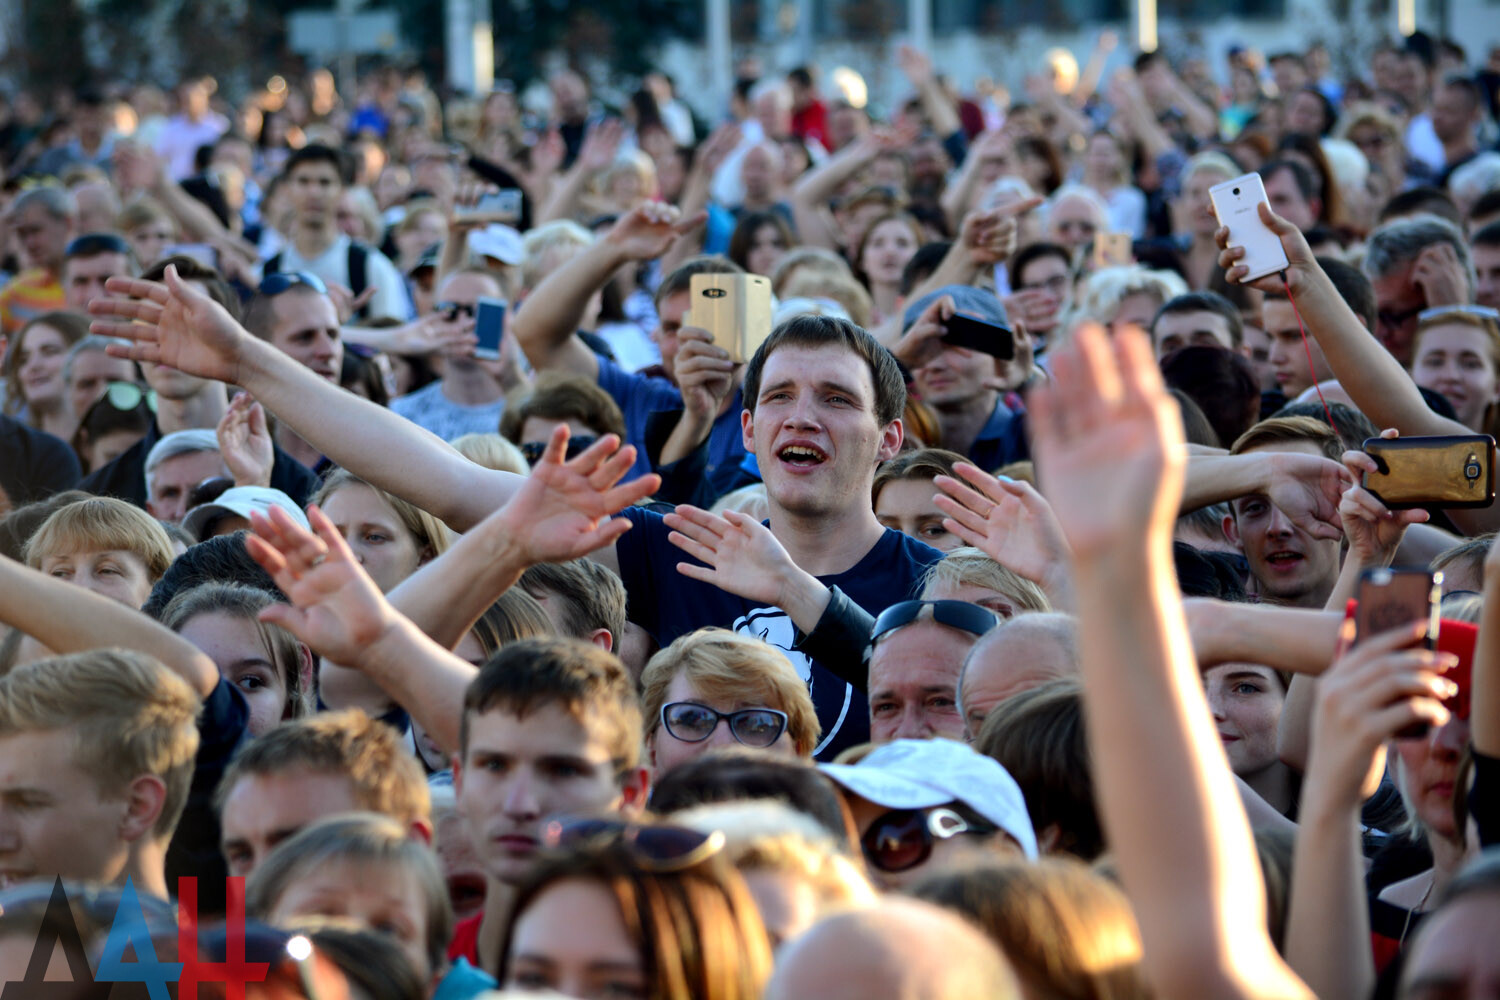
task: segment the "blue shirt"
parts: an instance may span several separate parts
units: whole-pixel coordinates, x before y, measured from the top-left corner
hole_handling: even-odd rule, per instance
[[[621,410],[625,421],[627,443],[635,445],[639,451],[630,479],[653,471],[645,448],[647,424],[653,414],[664,411],[681,411],[684,405],[679,389],[665,378],[629,372],[607,358],[598,355],[599,372],[597,384],[611,395]],[[727,471],[737,469],[745,453],[741,426],[742,396],[738,387],[729,407],[714,423],[708,442],[707,476],[714,481],[721,466]]]
[[[1025,460],[1030,457],[1027,439],[1025,411],[1010,411],[1002,397],[997,402],[991,416],[979,433],[969,451],[969,459],[981,469],[992,472],[1012,462]]]
[[[730,627],[737,633],[759,637],[783,650],[808,684],[823,732],[816,753],[820,759],[830,760],[844,749],[869,740],[868,699],[824,665],[792,650],[797,632],[789,616],[777,607],[766,607],[677,573],[676,564],[694,560],[667,540],[668,532],[659,515],[639,508],[628,508],[623,514],[633,526],[615,545],[621,574],[630,602],[630,619],[650,632],[664,646],[686,633],[708,626]],[[876,614],[893,604],[914,597],[923,574],[944,553],[889,528],[871,550],[849,571],[818,578],[826,586],[836,586],[865,611]],[[861,664],[841,664],[844,674],[864,670]]]
[[[466,958],[460,957],[454,961],[451,967],[438,984],[431,1000],[470,1000],[498,987],[496,981],[492,976],[470,964]]]

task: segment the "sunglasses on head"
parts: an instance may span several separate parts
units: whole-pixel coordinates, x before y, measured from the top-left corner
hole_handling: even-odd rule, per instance
[[[327,286],[319,277],[309,272],[301,271],[275,272],[265,276],[258,287],[258,292],[265,297],[275,297],[295,287],[301,286],[323,295],[327,295]]]
[[[931,809],[895,810],[882,814],[871,824],[861,839],[862,848],[868,862],[875,869],[891,873],[906,871],[919,866],[930,858],[937,840],[945,840],[961,834],[984,835],[995,831],[969,822],[952,809],[937,806]]]
[[[576,457],[597,441],[597,437],[588,436],[570,437],[567,443],[565,457],[570,460]],[[547,442],[528,442],[520,445],[520,449],[528,464],[534,466],[543,458],[547,447]]]
[[[155,390],[145,389],[133,382],[116,381],[109,383],[104,395],[110,406],[119,411],[127,412],[135,409],[143,403],[153,413],[157,412],[157,396]]]
[[[708,833],[687,827],[668,824],[641,824],[610,817],[592,818],[560,818],[549,821],[544,827],[541,838],[544,846],[555,849],[623,847],[638,866],[647,871],[666,872],[682,870],[708,859],[721,850],[724,844],[724,835],[718,831]]]
[[[999,624],[999,617],[984,607],[967,602],[954,600],[911,600],[890,606],[877,617],[865,653],[867,662],[878,640],[891,632],[911,624],[918,620],[924,608],[932,607],[932,620],[943,625],[965,631],[977,636],[982,636]]]
[[[471,318],[476,316],[477,308],[475,304],[444,301],[435,303],[434,311],[440,314],[447,320],[451,322],[455,320],[461,315]]]
[[[663,705],[660,714],[662,725],[671,736],[685,743],[700,743],[711,737],[721,722],[727,721],[732,735],[739,744],[755,748],[767,748],[776,743],[787,727],[788,717],[785,712],[768,708],[751,708],[722,713],[707,706],[692,702],[674,702]]]

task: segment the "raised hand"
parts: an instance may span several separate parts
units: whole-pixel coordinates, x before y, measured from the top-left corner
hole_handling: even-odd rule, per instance
[[[1170,539],[1181,499],[1186,452],[1177,405],[1167,394],[1148,339],[1136,331],[1123,331],[1110,341],[1098,324],[1082,324],[1071,344],[1054,354],[1053,381],[1033,390],[1030,398],[1034,451],[1043,494],[1051,504],[1069,544],[1079,560],[1107,555],[1118,546],[1133,552],[1143,540],[1165,545]]]
[[[466,348],[472,348],[477,342],[474,317],[462,315],[450,319],[443,312],[432,312],[393,331],[391,349],[393,353],[420,355],[435,352],[461,351]]]
[[[351,318],[372,299],[378,288],[371,284],[356,296],[349,288],[335,283],[331,283],[326,285],[329,298],[333,301],[341,324],[348,323]]]
[[[960,240],[969,250],[970,257],[976,264],[987,265],[1006,260],[1015,250],[1018,237],[1018,216],[1043,204],[1044,198],[1034,197],[1011,202],[971,213],[965,217],[961,225]]]
[[[646,202],[633,209],[620,218],[604,238],[616,246],[628,259],[642,261],[651,260],[664,254],[678,238],[693,230],[708,217],[705,211],[685,220],[677,208],[658,202]]]
[[[743,135],[740,125],[733,123],[727,123],[716,129],[703,144],[694,167],[710,177],[715,174],[727,158],[741,143]]]
[[[629,529],[630,521],[611,516],[631,504],[650,496],[660,485],[660,477],[651,474],[623,484],[618,482],[634,465],[636,451],[633,446],[621,447],[619,437],[608,434],[573,459],[565,460],[568,430],[563,424],[554,430],[543,456],[518,492],[491,517],[504,524],[511,543],[525,563],[560,562],[580,557],[612,543]]]
[[[1276,453],[1268,457],[1270,476],[1265,492],[1268,499],[1304,531],[1315,538],[1338,539],[1343,536],[1344,530],[1340,514],[1340,505],[1345,491],[1354,481],[1348,470],[1331,460],[1322,457],[1292,453]]]
[[[933,80],[933,71],[931,59],[927,54],[910,45],[902,44],[897,49],[897,62],[902,71],[912,85],[920,90]]]
[[[577,161],[580,168],[591,173],[599,173],[611,166],[615,160],[624,132],[623,123],[617,118],[607,118],[590,127],[584,136]]]
[[[232,475],[236,486],[253,486],[270,487],[274,458],[274,448],[263,407],[246,393],[240,392],[235,395],[215,431],[221,456]]]
[[[686,409],[702,422],[711,422],[717,418],[720,408],[733,390],[735,364],[726,350],[714,343],[711,335],[706,331],[691,327],[682,327],[678,333],[679,349],[675,359],[674,369]]]
[[[948,515],[944,527],[1021,576],[1046,587],[1066,577],[1069,551],[1062,529],[1047,500],[1026,482],[1001,480],[968,463],[960,463],[954,468],[959,478],[938,476],[933,483],[942,492],[935,497],[935,504]]]
[[[1429,512],[1419,509],[1392,511],[1359,483],[1360,474],[1379,472],[1375,458],[1362,451],[1350,450],[1343,454],[1342,459],[1353,478],[1342,495],[1338,508],[1344,533],[1350,542],[1347,558],[1356,560],[1358,565],[1382,567],[1391,565],[1409,524],[1424,523],[1429,520]],[[1380,435],[1391,440],[1399,435],[1395,429],[1387,429]]]
[[[1425,303],[1429,308],[1446,305],[1461,305],[1469,303],[1469,286],[1468,277],[1453,247],[1446,243],[1437,243],[1423,248],[1418,254],[1411,273],[1412,281],[1423,291]]]
[[[664,522],[672,531],[668,541],[707,566],[684,562],[677,565],[678,572],[687,577],[710,584],[749,600],[785,608],[784,601],[795,580],[808,575],[796,566],[787,552],[770,530],[748,515],[729,510],[722,516],[688,505],[679,505],[674,512],[665,515]]]
[[[238,384],[240,362],[245,346],[254,340],[248,332],[202,290],[178,277],[175,266],[165,268],[165,283],[111,276],[105,285],[110,296],[93,299],[89,304],[93,334],[131,341],[128,345],[109,344],[108,354],[147,364],[163,364],[199,377]]]
[[[272,508],[270,519],[254,511],[251,516],[252,533],[246,537],[246,548],[254,560],[271,575],[290,603],[273,605],[261,612],[260,620],[285,628],[315,651],[333,662],[356,665],[364,652],[401,619],[359,563],[331,521],[315,504],[306,510],[313,532],[305,530],[280,508]]]
[[[912,325],[902,335],[892,349],[892,353],[910,369],[915,370],[924,366],[937,357],[944,348],[942,338],[946,333],[945,322],[953,316],[956,310],[952,297],[945,295],[935,300],[927,306]]]
[[[1297,227],[1274,213],[1267,202],[1257,205],[1260,218],[1280,240],[1289,262],[1285,272],[1288,286],[1294,299],[1322,271],[1306,239]],[[1220,249],[1219,264],[1226,270],[1226,279],[1232,283],[1240,283],[1249,272],[1247,266],[1237,263],[1246,255],[1243,247],[1228,247],[1229,229],[1221,226],[1215,233],[1215,241]],[[1248,284],[1263,291],[1283,291],[1282,280],[1279,274],[1270,274]]]

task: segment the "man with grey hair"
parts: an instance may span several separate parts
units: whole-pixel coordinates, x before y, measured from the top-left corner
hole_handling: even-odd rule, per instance
[[[1077,677],[1080,671],[1077,642],[1078,620],[1069,614],[1048,612],[1023,614],[1008,620],[979,640],[964,660],[958,680],[957,699],[967,738],[973,741],[988,714],[1003,701],[1053,680]]]
[[[44,313],[66,308],[61,279],[65,250],[75,230],[76,208],[72,197],[65,189],[47,186],[24,191],[13,203],[9,213],[10,224],[22,251],[24,269],[0,291],[0,334],[14,334],[31,319]]]
[[[160,521],[179,523],[187,513],[189,498],[194,488],[205,480],[217,477],[233,478],[220,453],[216,433],[210,429],[189,429],[166,434],[151,449],[146,458],[145,471],[148,492],[146,510]]]
[[[1403,366],[1409,364],[1418,317],[1423,310],[1445,305],[1469,304],[1473,301],[1475,274],[1468,247],[1460,228],[1438,216],[1425,213],[1386,222],[1369,236],[1363,269],[1374,287],[1378,309],[1376,337]]]
[[[852,910],[826,918],[783,946],[764,995],[767,1000],[816,997],[826,1000],[867,1000],[1013,1000],[1022,996],[1014,973],[994,943],[971,924],[955,913],[918,900],[888,897],[876,908]]]

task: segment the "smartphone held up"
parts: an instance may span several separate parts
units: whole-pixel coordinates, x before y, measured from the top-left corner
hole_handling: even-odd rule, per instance
[[[1258,173],[1249,173],[1209,188],[1209,194],[1215,213],[1221,224],[1229,229],[1228,247],[1244,247],[1245,255],[1239,262],[1248,268],[1248,272],[1240,281],[1247,282],[1280,272],[1288,266],[1288,260],[1279,237],[1260,218],[1258,205],[1268,200],[1262,179]]]

